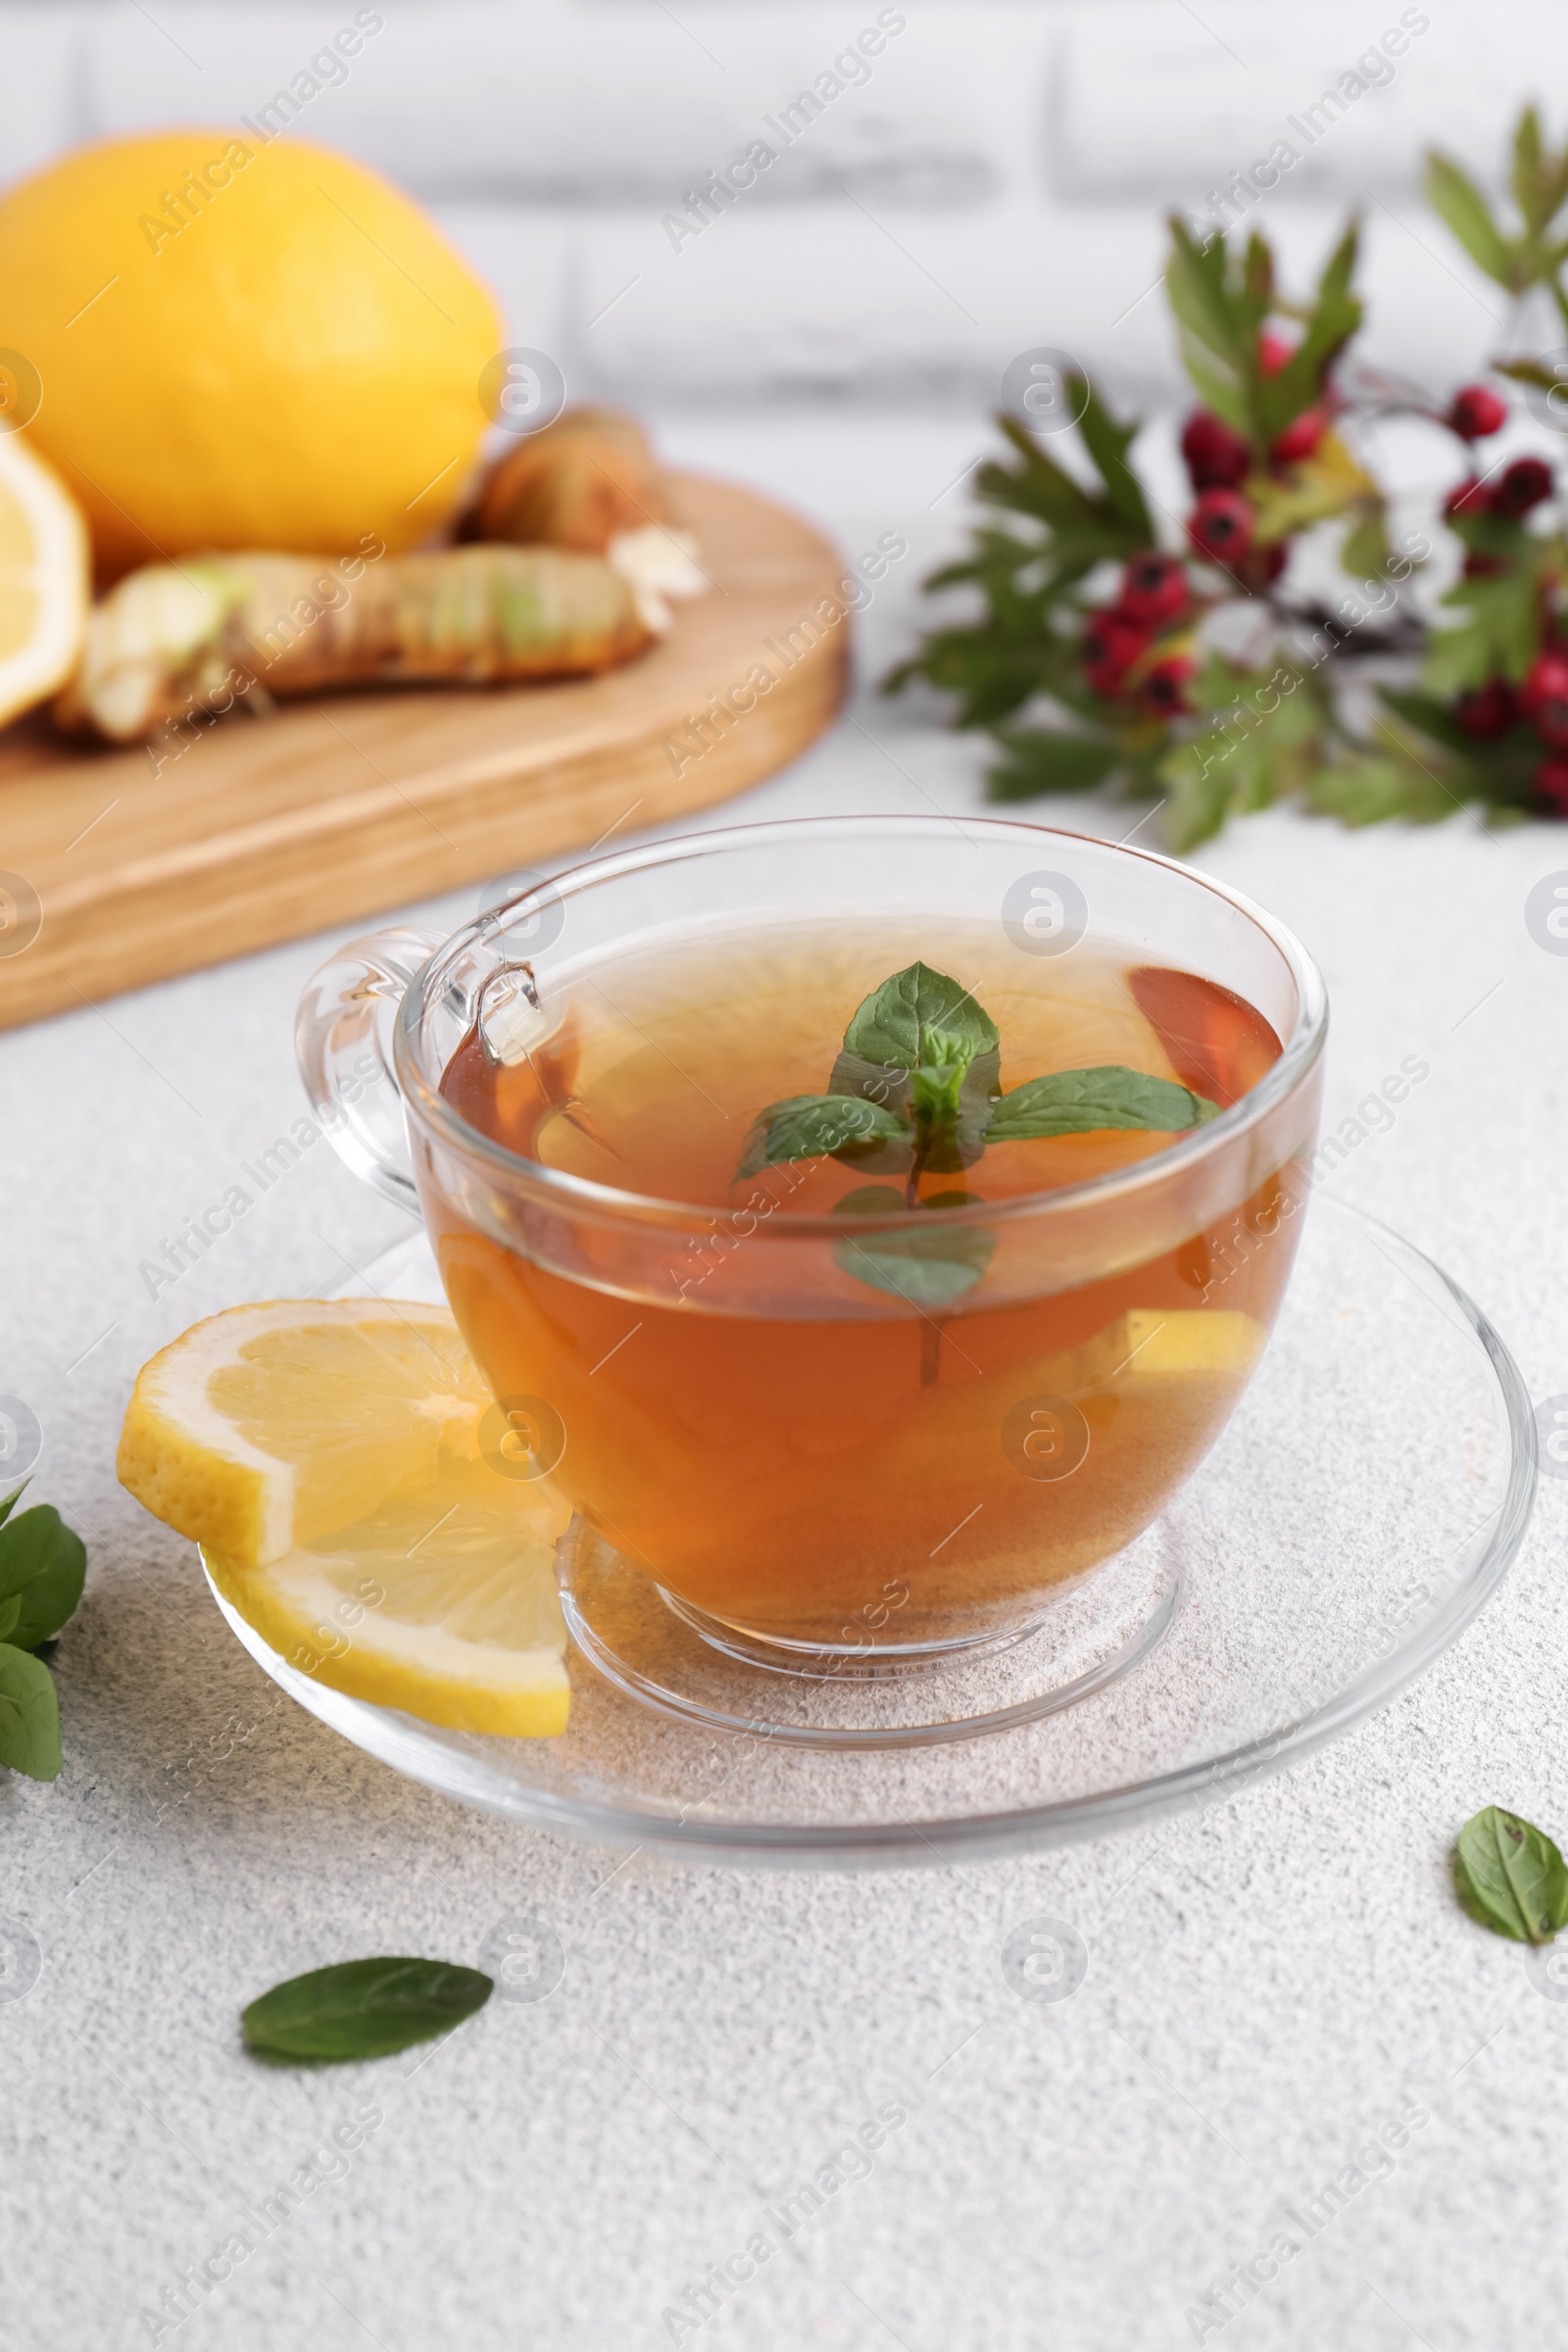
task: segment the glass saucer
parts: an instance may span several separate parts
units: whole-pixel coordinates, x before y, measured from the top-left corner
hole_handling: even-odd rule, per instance
[[[579,1529],[562,1546],[568,1606],[585,1638],[571,1652],[572,1719],[558,1740],[509,1740],[447,1730],[333,1692],[290,1668],[214,1592],[236,1637],[286,1693],[360,1747],[427,1786],[538,1828],[705,1860],[823,1868],[950,1860],[1053,1845],[1223,1798],[1354,1727],[1421,1673],[1481,1609],[1520,1546],[1535,1493],[1536,1457],[1532,1408],[1513,1360],[1484,1316],[1433,1263],[1390,1229],[1332,1200],[1312,1203],[1283,1315],[1260,1368],[1215,1448],[1162,1517],[1022,1640],[956,1666],[916,1677],[788,1677],[714,1649],[645,1582]],[[341,1295],[438,1299],[435,1267],[422,1232],[386,1252]]]

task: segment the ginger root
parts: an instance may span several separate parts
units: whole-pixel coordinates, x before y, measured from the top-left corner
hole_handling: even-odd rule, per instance
[[[630,585],[647,625],[661,633],[671,625],[667,599],[700,596],[710,583],[698,563],[696,538],[675,527],[665,480],[643,429],[631,416],[611,409],[585,407],[564,412],[555,422],[505,450],[486,472],[462,532],[466,539],[524,545],[550,545],[603,556]]]
[[[122,580],[90,613],[80,668],[54,708],[59,724],[122,742],[143,739],[171,720],[201,710],[220,715],[243,698],[290,697],[339,687],[393,683],[480,683],[594,673],[617,665],[644,650],[655,636],[630,583],[603,558],[556,547],[470,546],[389,559],[383,552],[338,559],[265,553],[221,555],[141,569]]]
[[[614,410],[586,407],[565,412],[553,424],[513,444],[495,461],[483,479],[463,535],[491,542],[555,545],[604,555],[618,536],[673,522],[663,478],[643,429],[632,416]]]

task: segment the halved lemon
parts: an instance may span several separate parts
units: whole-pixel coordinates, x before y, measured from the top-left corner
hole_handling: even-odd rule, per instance
[[[157,1516],[199,1544],[223,1597],[291,1664],[332,1688],[443,1724],[518,1736],[552,1736],[564,1728],[569,1695],[552,1555],[570,1513],[540,1479],[503,1475],[490,1461],[516,1459],[503,1443],[487,1460],[480,1428],[493,1402],[444,1307],[359,1300],[275,1302],[235,1308],[194,1327],[142,1368],[127,1409],[116,1464],[122,1484]]]
[[[85,523],[73,498],[47,465],[35,456],[17,430],[0,430],[0,725],[51,695],[66,682],[79,659],[89,600],[89,560]]]

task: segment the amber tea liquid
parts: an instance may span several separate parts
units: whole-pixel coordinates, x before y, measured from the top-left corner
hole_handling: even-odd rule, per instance
[[[830,1645],[940,1643],[1018,1621],[1030,1602],[1119,1548],[1152,1520],[1216,1438],[1252,1367],[1285,1288],[1297,1226],[1271,1213],[1285,1170],[1273,1170],[1214,1225],[1102,1278],[988,1304],[985,1279],[949,1307],[919,1309],[831,1271],[836,1289],[790,1311],[746,1312],[745,1251],[760,1217],[824,1215],[869,1180],[861,1170],[825,1157],[735,1181],[745,1135],[765,1103],[824,1091],[848,1019],[865,995],[917,956],[961,980],[1001,1028],[1004,1090],[1050,1071],[1118,1063],[1184,1084],[1225,1107],[1254,1086],[1282,1051],[1262,1015],[1230,992],[1192,974],[1078,949],[1062,959],[1022,956],[992,924],[889,922],[763,928],[613,957],[568,981],[525,1054],[497,1067],[470,1032],[448,1064],[441,1091],[465,1121],[521,1156],[602,1186],[710,1209],[711,1242],[671,1242],[667,1300],[564,1275],[478,1230],[427,1184],[425,1209],[454,1314],[496,1396],[544,1398],[566,1437],[554,1482],[624,1558],[710,1614],[771,1639]],[[919,1194],[996,1203],[1076,1185],[1168,1150],[1173,1137],[1123,1131],[994,1146],[962,1173],[926,1175]],[[1240,1260],[1226,1246],[1241,1218],[1253,1239]]]

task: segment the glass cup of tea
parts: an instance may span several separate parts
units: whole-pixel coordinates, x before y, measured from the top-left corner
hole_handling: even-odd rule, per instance
[[[318,973],[301,1004],[298,1047],[307,1088],[349,1164],[424,1220],[454,1316],[497,1401],[479,1436],[491,1465],[517,1479],[549,1478],[595,1535],[713,1643],[802,1673],[866,1650],[906,1665],[1014,1640],[1154,1519],[1215,1441],[1256,1366],[1288,1280],[1309,1187],[1328,1008],[1319,972],[1286,928],[1216,880],[1150,853],[1003,819],[842,816],[714,830],[596,858],[484,910],[447,940],[400,929],[352,943]]]

